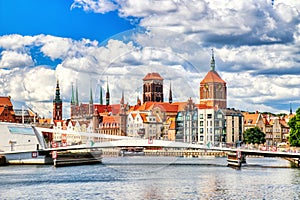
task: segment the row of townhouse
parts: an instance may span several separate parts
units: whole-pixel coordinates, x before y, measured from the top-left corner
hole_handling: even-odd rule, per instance
[[[241,142],[243,138],[243,116],[241,112],[237,110],[233,109],[215,109],[194,104],[190,98],[184,110],[178,112],[176,120],[176,140],[189,143],[196,143],[204,145],[211,145],[218,146],[226,144],[237,144]]]
[[[216,146],[225,145],[239,145],[243,140],[243,132],[249,128],[258,126],[266,136],[266,145],[269,146],[275,145],[282,142],[287,142],[287,139],[289,132],[288,120],[295,115],[289,115],[282,117],[268,114],[243,112],[233,109],[215,109],[194,104],[190,98],[184,105],[183,109],[178,109],[178,111],[175,118],[167,117],[163,120],[160,116],[162,112],[166,113],[162,114],[166,116],[167,109],[156,110],[136,111],[129,112],[127,119],[127,135],[134,137],[152,138],[173,140],[190,143],[196,143],[206,145],[212,145]],[[156,114],[160,112],[160,115]]]
[[[245,129],[243,130],[246,130],[253,127],[259,127],[261,131],[265,133],[266,145],[269,146],[276,145],[283,142],[285,143],[288,142],[289,129],[288,122],[294,115],[290,113],[289,115],[281,116],[277,116],[269,114],[265,114],[257,112],[255,113],[250,113],[246,112],[244,113],[243,114],[245,119],[244,122]]]

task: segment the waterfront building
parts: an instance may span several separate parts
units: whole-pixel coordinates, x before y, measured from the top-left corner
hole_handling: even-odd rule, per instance
[[[172,104],[165,102],[145,102],[145,103],[139,106],[139,105],[132,106],[129,111],[129,114],[134,111],[134,112],[138,111],[143,112],[147,112],[151,111],[154,116],[162,123],[162,126],[159,134],[157,137],[161,139],[174,140],[176,136],[176,132],[175,123],[177,114],[181,104],[183,104],[179,102],[171,103]],[[172,123],[174,127],[170,129],[171,125]]]
[[[213,51],[210,65],[211,69],[200,83],[200,104],[195,104],[190,97],[183,110],[178,111],[178,114],[176,118],[176,140],[191,143],[197,143],[210,146],[210,145],[219,146],[225,143],[232,145],[238,143],[242,140],[243,126],[243,116],[241,112],[236,110],[227,108],[227,88],[226,83],[215,70],[215,61]]]
[[[288,124],[287,124],[289,120],[293,115],[283,116],[276,116],[269,113],[267,114],[259,113],[257,110],[255,113],[251,113],[245,112],[242,114],[245,116],[244,123],[244,130],[246,130],[249,128],[258,127],[264,134],[265,132],[266,145],[269,146],[277,145],[279,143],[283,142],[287,142],[287,138],[289,133],[289,128]]]
[[[226,145],[234,145],[239,146],[240,144],[243,140],[244,120],[244,116],[241,111],[240,111],[233,108],[229,109],[220,109],[217,113],[217,119],[219,119],[223,118],[224,122],[221,120],[218,121],[219,126],[217,129],[216,135],[219,137],[215,140],[221,141],[219,142],[223,144],[226,143]]]

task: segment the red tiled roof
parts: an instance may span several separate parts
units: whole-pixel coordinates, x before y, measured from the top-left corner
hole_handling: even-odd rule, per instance
[[[6,106],[4,105],[9,106],[13,106],[11,102],[10,97],[0,97],[0,106]]]
[[[171,104],[173,105],[177,105],[178,107],[178,111],[184,111],[185,107],[187,104],[187,102],[175,102]]]
[[[158,73],[154,72],[150,73],[148,73],[143,79],[143,81],[148,80],[163,80],[163,79]]]
[[[207,83],[213,83],[211,82],[218,83],[226,83],[219,75],[216,71],[212,70],[210,70],[205,77],[200,83],[202,84]]]
[[[115,117],[113,116],[103,116],[103,122],[102,120],[103,125],[105,123],[118,123]]]
[[[4,109],[4,107],[0,107],[0,115],[3,113]]]
[[[254,113],[256,114],[243,113],[244,117],[244,120],[245,124],[250,124],[255,125],[258,119],[259,115],[260,114]]]

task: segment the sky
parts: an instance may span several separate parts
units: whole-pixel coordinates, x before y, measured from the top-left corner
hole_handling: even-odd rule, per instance
[[[43,117],[52,117],[52,103],[55,93],[56,81],[59,80],[64,109],[63,114],[65,119],[70,117],[70,103],[72,87],[78,87],[79,101],[84,103],[89,101],[91,89],[94,103],[100,103],[100,88],[106,91],[108,81],[112,105],[119,103],[123,92],[129,105],[135,105],[137,97],[142,98],[142,79],[150,72],[158,72],[164,79],[165,101],[168,101],[168,92],[171,84],[173,95],[173,101],[186,101],[191,97],[195,103],[199,103],[199,83],[210,69],[210,61],[213,48],[216,65],[216,70],[227,84],[227,103],[228,107],[246,111],[256,111],[278,113],[288,113],[291,105],[294,113],[300,105],[300,0],[221,0],[73,0],[26,0],[0,0],[0,96],[11,96],[14,108],[30,107]]]

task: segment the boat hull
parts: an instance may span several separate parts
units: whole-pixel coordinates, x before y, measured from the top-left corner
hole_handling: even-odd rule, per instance
[[[48,154],[40,155],[42,154],[38,151],[30,151],[26,152],[18,152],[8,153],[3,155],[6,159],[6,164],[11,164],[15,165],[22,164],[28,164],[37,165],[42,164],[40,165],[49,164],[53,164],[53,160]]]

